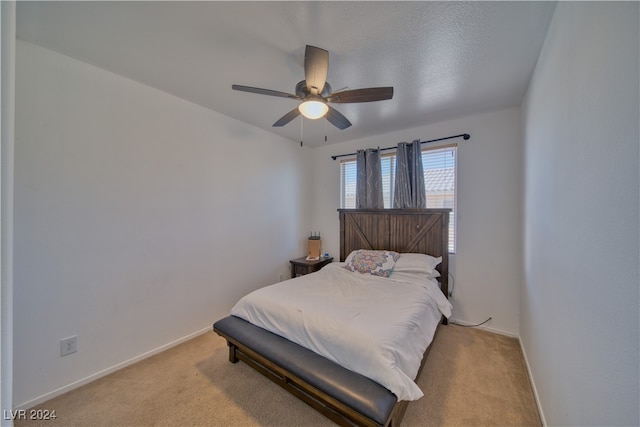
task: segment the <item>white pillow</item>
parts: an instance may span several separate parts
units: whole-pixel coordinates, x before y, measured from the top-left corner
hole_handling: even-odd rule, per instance
[[[417,253],[402,253],[396,262],[394,268],[394,272],[413,273],[421,273],[429,275],[432,277],[439,277],[439,273],[435,269],[442,261],[442,257],[433,257],[429,255]]]
[[[349,254],[343,267],[348,270],[365,274],[370,274],[385,277],[389,277],[393,269],[396,262],[400,255],[396,252],[379,250],[356,250]]]

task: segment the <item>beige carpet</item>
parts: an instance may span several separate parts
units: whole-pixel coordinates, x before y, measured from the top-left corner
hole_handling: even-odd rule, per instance
[[[39,423],[32,421],[16,421],[16,427],[41,425],[46,426],[331,426],[331,422],[243,363],[232,364],[227,361],[227,348],[224,340],[211,332],[44,403],[35,408],[56,410],[57,420]],[[518,340],[475,329],[450,325],[441,327],[418,384],[425,393],[424,397],[408,406],[402,426],[541,426],[540,420]]]

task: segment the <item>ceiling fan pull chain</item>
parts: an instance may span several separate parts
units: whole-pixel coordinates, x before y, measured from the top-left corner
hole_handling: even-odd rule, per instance
[[[300,124],[301,122],[300,131],[301,131],[300,144],[301,148],[303,145],[303,123],[304,119],[303,117],[299,118],[301,119]]]
[[[326,144],[327,140],[327,120],[325,120],[324,123],[324,134],[325,132],[324,141]]]

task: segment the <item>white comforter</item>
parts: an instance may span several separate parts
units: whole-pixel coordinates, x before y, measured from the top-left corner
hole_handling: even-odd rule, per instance
[[[439,289],[437,283],[426,280],[419,281],[406,275],[401,279],[385,278],[349,271],[341,267],[342,263],[331,263],[318,272],[282,282],[256,290],[244,297],[233,307],[231,314],[284,337],[323,356],[384,386],[394,393],[399,400],[416,400],[424,395],[413,380],[417,374],[423,354],[431,341],[442,314],[449,318],[451,311],[451,305]]]

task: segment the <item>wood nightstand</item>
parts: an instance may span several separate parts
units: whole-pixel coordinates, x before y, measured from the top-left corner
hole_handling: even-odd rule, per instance
[[[291,266],[292,278],[304,275],[315,272],[319,270],[326,265],[333,261],[333,257],[327,257],[329,258],[322,257],[318,260],[310,261],[306,260],[306,257],[302,257],[296,259],[290,260]]]

